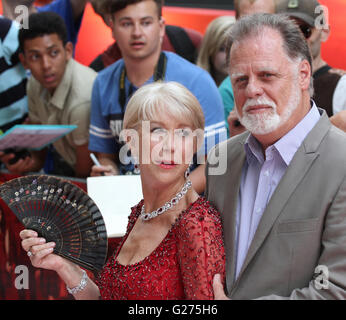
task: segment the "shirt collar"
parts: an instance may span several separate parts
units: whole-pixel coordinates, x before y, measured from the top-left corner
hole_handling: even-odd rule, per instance
[[[312,107],[305,117],[290,131],[284,136],[274,144],[275,148],[276,148],[287,165],[289,165],[294,155],[308,134],[320,119],[320,114],[316,105],[312,99],[311,101]]]
[[[246,156],[248,164],[250,164],[251,160],[254,159],[261,163],[264,161],[264,157],[262,152],[262,148],[261,145],[255,137],[251,134],[250,134],[246,140],[244,147],[245,148]]]
[[[318,121],[320,118],[320,114],[316,105],[312,99],[311,102],[312,107],[305,117],[291,130],[284,136],[272,146],[277,150],[281,157],[288,167],[294,155],[308,134]],[[262,147],[256,138],[250,133],[245,143],[245,150],[248,163],[255,157],[259,162],[264,162],[264,157],[262,151]]]

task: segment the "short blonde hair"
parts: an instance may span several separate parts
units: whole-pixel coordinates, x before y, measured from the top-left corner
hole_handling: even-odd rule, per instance
[[[127,104],[123,122],[123,129],[139,129],[142,121],[152,121],[158,118],[156,115],[163,111],[167,112],[171,116],[176,119],[188,120],[194,130],[196,129],[200,129],[204,130],[204,117],[202,109],[198,100],[186,87],[176,82],[160,82],[158,81],[141,87],[136,91]]]
[[[209,23],[202,41],[197,60],[196,64],[207,71],[213,76],[212,73],[213,68],[212,67],[211,61],[220,48],[226,44],[228,37],[228,32],[233,25],[234,25],[236,21],[234,16],[220,16]]]

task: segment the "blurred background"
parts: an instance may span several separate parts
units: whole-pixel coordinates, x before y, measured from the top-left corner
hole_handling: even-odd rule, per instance
[[[166,0],[163,15],[167,24],[171,24],[194,29],[204,34],[206,28],[210,21],[221,15],[234,15],[233,6],[233,0],[190,0],[186,1]],[[108,47],[113,41],[110,30],[99,16],[95,14],[90,4],[88,4],[84,15],[76,49],[76,59],[87,66],[91,61]],[[327,42],[322,45],[322,56],[327,63],[336,68],[346,69],[346,37],[345,28],[346,0],[320,0],[321,4],[327,6],[329,11],[329,22],[331,26],[331,35]],[[37,0],[35,4],[42,5],[51,2],[51,0]],[[2,11],[1,2],[0,3],[0,15]]]

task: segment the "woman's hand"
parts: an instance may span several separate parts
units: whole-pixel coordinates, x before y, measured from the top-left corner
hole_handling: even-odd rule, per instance
[[[67,263],[67,260],[57,255],[52,253],[55,246],[55,242],[50,242],[46,243],[46,239],[38,237],[37,231],[30,230],[24,229],[26,230],[21,231],[19,235],[22,240],[21,244],[23,249],[27,252],[31,253],[30,259],[32,264],[34,267],[57,271],[63,267]]]
[[[23,249],[32,254],[29,254],[31,262],[34,267],[55,271],[65,283],[68,287],[73,288],[79,285],[83,276],[82,269],[77,265],[58,255],[52,253],[55,246],[55,242],[48,242],[47,244],[44,238],[39,238],[37,232],[25,229],[19,233],[22,240],[21,244]],[[73,295],[77,299],[99,299],[100,293],[98,288],[95,283],[88,278],[86,287]]]

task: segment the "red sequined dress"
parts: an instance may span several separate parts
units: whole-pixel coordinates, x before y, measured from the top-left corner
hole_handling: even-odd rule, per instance
[[[132,208],[126,233],[119,247],[105,265],[96,282],[99,287],[102,299],[132,300],[191,299],[213,299],[212,281],[214,274],[220,273],[224,279],[225,261],[221,222],[219,213],[203,197],[199,198],[182,212],[165,237],[155,250],[148,256],[137,263],[125,266],[120,264],[116,260],[122,246],[133,227],[141,211],[143,200],[136,206]]]

